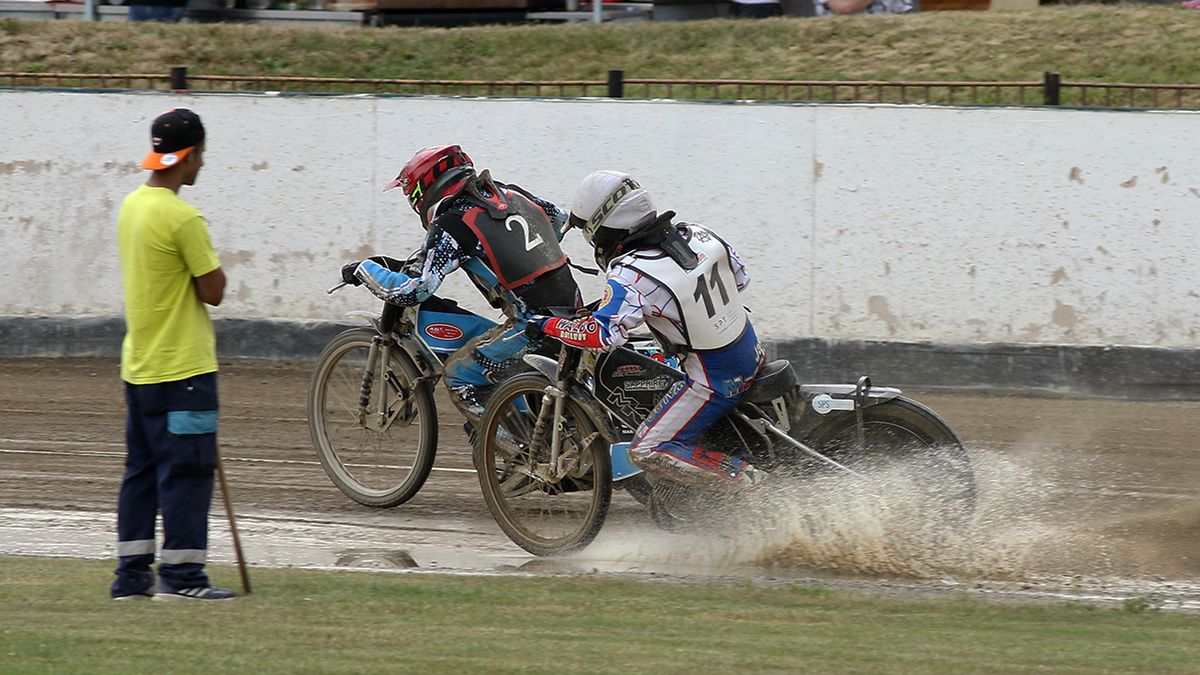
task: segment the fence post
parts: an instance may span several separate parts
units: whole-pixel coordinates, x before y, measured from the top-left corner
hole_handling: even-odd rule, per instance
[[[1055,106],[1060,105],[1061,83],[1061,78],[1060,74],[1046,71],[1044,75],[1043,87],[1044,91],[1044,104]]]
[[[623,98],[624,74],[623,70],[608,70],[608,97],[613,98]]]
[[[187,79],[187,66],[180,66],[178,67],[172,67],[170,71],[170,85],[172,90],[177,91],[184,91],[188,90]]]

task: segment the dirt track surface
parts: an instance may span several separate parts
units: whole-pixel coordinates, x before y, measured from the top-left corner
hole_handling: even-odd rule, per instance
[[[238,362],[221,364],[221,442],[244,548],[251,565],[339,566],[481,573],[603,573],[771,581],[803,579],[888,593],[967,592],[1002,598],[1070,598],[1105,604],[1135,598],[1169,609],[1200,610],[1200,403],[1139,402],[906,391],[944,416],[965,440],[976,466],[981,502],[972,527],[952,531],[911,524],[884,524],[879,513],[835,491],[814,495],[797,486],[785,503],[771,502],[740,537],[704,538],[658,532],[640,507],[624,493],[614,494],[614,511],[597,541],[580,554],[563,560],[537,560],[507,541],[482,502],[459,418],[443,398],[438,404],[441,443],[434,472],[419,496],[398,508],[382,510],[356,505],[337,490],[315,459],[304,415],[310,363]],[[117,361],[109,359],[0,359],[0,554],[112,557],[115,549],[115,503],[123,462],[124,403]],[[233,554],[219,494],[211,517],[210,560],[231,563]]]

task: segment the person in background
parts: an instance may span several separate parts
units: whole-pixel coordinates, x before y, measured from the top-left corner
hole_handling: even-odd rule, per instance
[[[782,6],[780,0],[730,0],[730,16],[734,18],[764,18],[782,16]]]
[[[223,600],[235,597],[234,591],[212,586],[204,570],[207,556],[208,521],[217,459],[217,366],[214,328],[205,305],[219,306],[227,283],[210,238],[208,226],[198,209],[177,197],[181,186],[194,184],[204,161],[205,131],[199,116],[187,108],[176,108],[156,117],[151,126],[152,149],[140,166],[152,171],[147,181],[126,197],[118,214],[117,237],[123,279],[126,331],[120,356],[127,408],[125,469],[117,506],[118,561],[110,597],[123,600],[152,596],[158,600]],[[154,574],[156,517],[161,512],[163,537],[156,587]]]
[[[167,23],[177,23],[181,21],[186,11],[188,0],[130,0],[128,11],[128,21],[132,22],[145,21],[153,21]]]
[[[814,0],[815,16],[841,15],[861,13],[870,14],[895,14],[911,12],[915,10],[914,0]]]

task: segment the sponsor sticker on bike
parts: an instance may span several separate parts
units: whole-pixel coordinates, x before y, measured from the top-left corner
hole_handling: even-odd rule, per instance
[[[429,336],[435,339],[448,341],[452,341],[460,339],[464,336],[463,330],[453,324],[443,323],[431,323],[424,328],[424,332]]]
[[[855,406],[854,401],[846,399],[836,399],[827,394],[820,394],[813,399],[811,405],[816,412],[823,415],[836,410],[853,410]]]
[[[651,379],[626,382],[622,386],[627,391],[652,391],[666,389],[672,382],[672,378],[665,376],[659,376]]]

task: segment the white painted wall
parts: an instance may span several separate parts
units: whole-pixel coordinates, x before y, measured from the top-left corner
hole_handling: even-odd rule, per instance
[[[497,176],[568,206],[578,180],[596,167],[631,171],[654,195],[660,207],[714,227],[738,247],[755,276],[749,299],[760,334],[766,337],[1195,346],[1200,312],[1200,279],[1193,262],[1200,243],[1200,113],[960,108],[907,106],[714,104],[666,102],[74,93],[0,90],[0,315],[119,314],[122,296],[113,229],[120,200],[144,178],[137,164],[148,147],[149,121],[170,106],[185,105],[199,111],[209,131],[207,163],[197,184],[182,193],[205,212],[231,285],[217,316],[336,320],[349,310],[378,306],[365,291],[351,288],[327,297],[342,262],[379,252],[402,255],[422,239],[418,221],[398,192],[380,193],[416,148],[455,141]],[[445,292],[483,310],[472,289],[457,280]],[[590,262],[590,253],[576,236],[567,248],[579,262]],[[598,282],[585,279],[586,292],[596,293]]]

